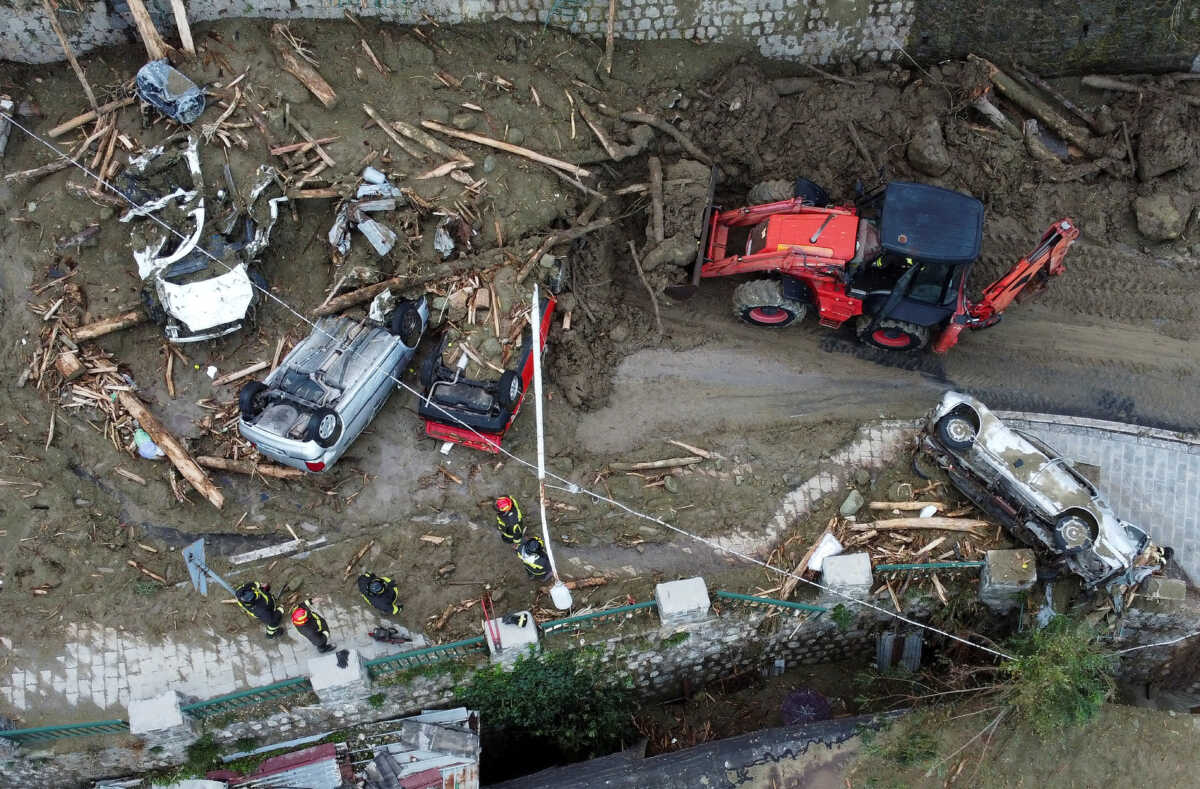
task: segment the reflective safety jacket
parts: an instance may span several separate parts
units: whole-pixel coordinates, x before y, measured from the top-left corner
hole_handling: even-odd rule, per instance
[[[364,600],[373,607],[386,614],[397,614],[404,609],[399,603],[399,593],[397,584],[390,578],[377,576],[372,573],[362,573],[357,580],[357,587]],[[369,590],[372,581],[379,581],[384,585],[381,593],[372,596]]]

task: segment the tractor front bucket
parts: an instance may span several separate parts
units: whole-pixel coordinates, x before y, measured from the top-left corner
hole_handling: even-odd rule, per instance
[[[669,297],[676,300],[688,300],[698,291],[702,270],[708,251],[708,245],[712,221],[712,216],[716,208],[713,202],[719,174],[719,168],[714,164],[711,169],[705,206],[699,217],[699,225],[696,230],[699,240],[696,257],[692,268],[690,282],[671,285],[664,289],[665,294]]]

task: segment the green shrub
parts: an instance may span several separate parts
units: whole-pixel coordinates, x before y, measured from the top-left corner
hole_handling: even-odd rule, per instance
[[[367,701],[370,707],[374,709],[380,709],[383,705],[386,699],[385,693],[375,693],[368,697]]]
[[[854,622],[855,618],[854,613],[843,604],[839,603],[830,611],[830,618],[838,627],[841,632],[846,632]]]
[[[690,632],[686,631],[679,631],[662,640],[659,645],[660,649],[669,648],[680,644],[686,641],[690,638]]]
[[[1001,665],[1006,676],[1006,699],[1019,718],[1028,723],[1043,737],[1059,730],[1088,722],[1096,715],[1115,687],[1113,659],[1101,649],[1090,629],[1058,615],[1044,628],[1020,635],[1010,641],[1009,648],[1015,659]]]
[[[619,747],[629,734],[634,703],[628,678],[615,681],[612,667],[604,664],[596,652],[587,649],[521,656],[509,671],[498,665],[477,672],[469,682],[456,689],[457,701],[480,711],[482,719],[497,727],[519,729],[533,737],[551,740],[568,755],[579,757],[607,753]]]

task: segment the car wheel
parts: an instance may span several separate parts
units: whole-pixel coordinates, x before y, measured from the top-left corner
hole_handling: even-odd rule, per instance
[[[437,353],[432,353],[421,364],[419,372],[419,380],[423,391],[427,393],[433,383],[437,365],[439,361],[439,357]]]
[[[497,399],[502,408],[511,409],[520,401],[522,394],[522,384],[521,377],[514,371],[507,371],[501,376],[497,389]]]
[[[260,381],[250,381],[242,387],[239,393],[239,412],[242,419],[249,422],[257,418],[263,409],[264,405],[260,396],[267,391],[267,387]]]
[[[763,279],[744,283],[738,286],[734,294],[734,314],[744,321],[753,325],[769,328],[784,328],[803,319],[807,310],[807,304],[784,297],[781,284],[776,280]]]
[[[967,449],[974,443],[977,433],[976,427],[964,414],[953,412],[944,416],[936,423],[935,428],[938,439],[949,449],[959,451]]]
[[[410,303],[405,303],[396,307],[392,313],[389,324],[389,332],[395,336],[399,337],[404,344],[411,348],[415,348],[419,342],[423,329],[421,317],[417,307]]]
[[[1071,512],[1060,516],[1056,521],[1055,528],[1055,541],[1062,553],[1073,554],[1086,550],[1092,546],[1099,530],[1095,523],[1090,517],[1078,512]]]
[[[332,408],[322,408],[314,412],[311,417],[306,432],[306,439],[316,442],[319,446],[327,448],[335,444],[340,437],[342,430],[342,426],[340,418]]]
[[[928,342],[930,333],[928,327],[919,326],[910,322],[890,319],[877,320],[875,327],[871,328],[872,320],[871,316],[861,316],[856,327],[856,334],[861,342],[884,350],[899,351],[914,351],[923,348]]]
[[[805,178],[798,178],[795,182],[793,188],[793,197],[801,199],[804,204],[819,207],[827,207],[831,202],[827,191],[812,181]]]
[[[755,184],[749,191],[747,196],[748,204],[753,205],[771,203],[789,200],[793,197],[793,185],[785,180],[770,180]]]

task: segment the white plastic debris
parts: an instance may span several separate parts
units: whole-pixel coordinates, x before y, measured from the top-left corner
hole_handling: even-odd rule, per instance
[[[844,549],[843,545],[831,534],[825,533],[813,553],[808,565],[808,568],[820,573],[824,558],[842,553]]]
[[[134,440],[139,456],[145,459],[152,460],[157,460],[165,457],[165,453],[153,440],[148,433],[139,427],[134,431]]]
[[[396,304],[396,298],[390,289],[385,289],[374,298],[371,303],[369,309],[369,318],[379,323],[386,323],[385,316],[389,316]]]
[[[362,172],[362,177],[368,184],[382,184],[386,183],[387,179],[384,173],[373,167],[367,166]]]
[[[918,516],[920,518],[929,518],[934,516],[938,511],[938,507],[932,504],[920,509]]]
[[[215,378],[218,372],[218,368],[215,366],[209,365],[206,370],[206,373],[210,379]]]
[[[445,221],[437,227],[435,231],[433,244],[436,250],[441,253],[443,259],[447,259],[454,252],[455,246],[454,241],[445,227]]]
[[[378,255],[384,256],[392,249],[397,239],[396,233],[386,226],[370,218],[363,218],[358,225],[358,229],[372,245]]]

